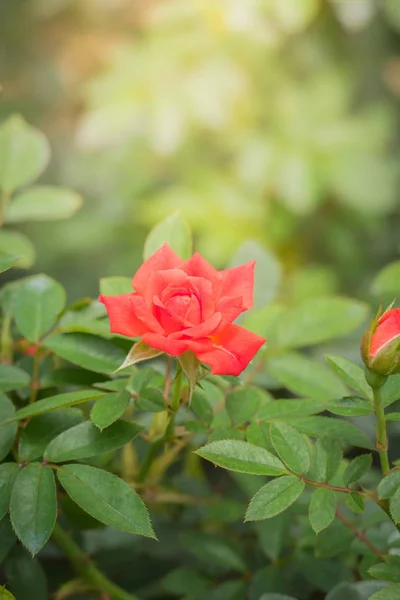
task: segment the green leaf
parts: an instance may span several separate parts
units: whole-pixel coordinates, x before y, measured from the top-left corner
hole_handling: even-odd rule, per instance
[[[385,408],[389,406],[395,402],[400,398],[400,375],[395,375],[389,377],[385,384],[382,388],[382,396],[383,404]]]
[[[12,488],[18,469],[17,464],[15,463],[10,462],[6,463],[0,464],[0,521],[3,519],[9,508],[10,497]]]
[[[7,252],[0,251],[0,273],[1,273],[9,269],[15,265],[16,265],[19,260],[23,256],[16,254],[14,254]]]
[[[0,186],[5,192],[9,193],[37,178],[43,171],[47,165],[50,157],[50,148],[46,137],[38,130],[30,126],[20,116],[11,116],[0,128]]]
[[[385,420],[388,421],[400,421],[400,412],[393,412],[385,414]]]
[[[82,197],[70,190],[53,186],[48,186],[42,185],[32,187],[22,192],[12,199],[6,214],[6,223],[16,223],[30,221],[49,221],[70,218],[82,205]]]
[[[322,364],[299,354],[292,353],[271,357],[268,362],[268,371],[291,391],[301,396],[313,399],[326,401],[330,399],[335,399],[345,396],[347,391],[342,382],[335,377],[331,370]]]
[[[300,431],[305,434],[313,437],[320,438],[325,436],[329,436],[339,440],[346,444],[371,449],[372,447],[371,441],[356,427],[353,424],[342,419],[320,416],[310,416],[291,419],[287,419],[287,422]]]
[[[158,388],[145,388],[141,393],[139,397],[135,399],[135,406],[140,410],[147,412],[160,412],[166,410],[166,403],[162,393]]]
[[[27,406],[15,412],[13,408],[12,414],[1,416],[1,400],[2,396],[0,394],[0,426],[4,426],[19,420],[25,419],[61,408],[75,405],[94,400],[104,395],[102,391],[91,389],[87,390],[82,390],[74,392],[70,392],[49,397],[38,401],[32,405]],[[2,435],[4,435],[4,429],[1,429]]]
[[[86,421],[75,426],[61,433],[49,443],[44,453],[45,460],[55,463],[82,459],[87,458],[115,450],[121,447],[134,439],[138,435],[142,428],[133,423],[122,421],[115,422],[102,432],[90,421]]]
[[[343,480],[345,485],[347,486],[358,481],[368,472],[371,467],[372,463],[372,454],[364,454],[354,458],[347,466],[343,474]]]
[[[213,408],[209,401],[208,401],[206,393],[200,390],[196,390],[193,395],[191,405],[190,407],[194,414],[204,423],[208,426],[210,425],[213,419],[214,415]]]
[[[203,458],[210,461],[219,466],[236,472],[258,475],[279,475],[286,472],[285,466],[278,458],[263,448],[238,440],[221,440],[214,441],[199,449],[196,453]]]
[[[315,553],[317,557],[326,558],[332,557],[343,552],[348,552],[349,547],[354,539],[354,533],[341,523],[336,520],[335,519],[330,526],[321,532],[318,536],[315,548]]]
[[[365,509],[364,498],[360,494],[356,492],[349,493],[351,494],[346,494],[345,501],[348,508],[352,511],[358,514],[362,514]]]
[[[118,367],[118,371],[142,361],[152,359],[162,354],[163,352],[149,346],[143,342],[139,341],[133,345],[131,349],[122,364]]]
[[[259,600],[296,600],[294,597],[281,594],[270,593],[266,593],[261,596]]]
[[[310,457],[307,442],[303,435],[295,429],[283,422],[270,424],[270,439],[277,453],[284,463],[288,466],[289,470],[297,474],[306,474],[310,467]]]
[[[232,570],[243,572],[247,570],[246,564],[241,553],[240,546],[233,543],[219,535],[200,532],[190,532],[182,535],[181,537],[184,550],[194,555],[198,561],[207,564],[213,564],[220,569],[228,572]]]
[[[8,554],[17,541],[17,539],[8,516],[5,516],[0,522],[0,566]]]
[[[237,389],[226,395],[226,409],[231,421],[234,426],[239,426],[249,421],[251,421],[257,412],[260,406],[260,397],[257,388],[246,387]]]
[[[374,409],[371,403],[363,398],[355,397],[345,397],[339,400],[330,401],[326,408],[331,413],[343,416],[365,416],[373,413]]]
[[[385,295],[395,297],[400,294],[400,260],[391,263],[381,270],[373,282],[372,289],[373,294],[380,298]]]
[[[14,530],[18,537],[26,548],[34,555],[45,545],[51,534],[55,524],[57,513],[56,486],[51,468],[37,463],[31,463],[19,471],[12,490],[10,505],[10,516]]]
[[[234,267],[255,260],[254,283],[254,300],[253,304],[255,309],[261,308],[273,301],[277,294],[280,286],[282,275],[282,269],[280,264],[274,255],[256,241],[247,241],[240,246],[234,255],[229,266]],[[268,280],[268,285],[264,284]]]
[[[258,309],[254,309],[245,314],[243,318],[243,326],[253,332],[268,339],[269,342],[279,325],[279,320],[284,313],[286,309],[284,306],[277,304],[272,304]]]
[[[16,546],[12,550],[8,556],[4,564],[4,570],[7,582],[10,588],[18,600],[47,600],[48,596],[47,583],[45,574],[38,560],[32,558],[24,548]]]
[[[396,585],[391,585],[380,590],[376,592],[371,596],[370,595],[369,600],[399,600],[400,596],[400,584],[394,584]]]
[[[400,469],[391,472],[382,479],[378,486],[378,497],[381,499],[387,499],[394,495],[397,490],[400,486]]]
[[[340,441],[334,438],[328,437],[324,437],[316,441],[315,448],[315,458],[314,467],[317,481],[322,482],[329,482],[334,477],[338,470],[342,459],[342,449]]]
[[[3,460],[8,454],[12,448],[17,431],[17,425],[13,421],[15,417],[15,409],[13,403],[4,394],[0,393],[0,423],[7,422],[8,424],[0,428],[0,460]]]
[[[0,587],[0,600],[16,600],[14,595],[4,587]]]
[[[18,450],[19,460],[23,462],[29,462],[43,456],[44,451],[50,441],[62,432],[80,423],[83,419],[83,414],[79,409],[69,408],[62,408],[52,412],[39,415],[31,419],[24,428],[20,437]]]
[[[198,371],[200,362],[194,353],[190,351],[187,351],[182,354],[178,356],[178,360],[182,369],[188,381],[189,385],[189,398],[188,400],[190,405],[195,388],[198,376]]]
[[[321,343],[331,339],[344,336],[359,327],[368,316],[368,306],[362,302],[342,297],[320,297],[307,299],[295,308],[288,309],[281,319],[281,325],[277,337],[279,346],[285,348],[299,348]]]
[[[57,473],[60,482],[70,497],[86,512],[99,521],[120,530],[153,538],[155,537],[149,519],[146,507],[139,496],[126,482],[114,475],[105,471],[85,465],[73,464],[63,466]]]
[[[287,475],[275,479],[262,486],[260,490],[255,494],[251,501],[246,514],[245,521],[255,521],[270,518],[284,511],[292,505],[304,491],[305,486],[305,482],[291,475]]]
[[[0,391],[5,392],[12,391],[23,388],[29,385],[30,377],[26,371],[12,365],[0,364]]]
[[[334,519],[336,504],[335,494],[331,489],[323,488],[316,488],[312,495],[309,510],[309,519],[312,527],[316,534],[328,527]]]
[[[100,278],[100,293],[107,296],[112,296],[125,294],[133,292],[132,283],[132,278],[119,276]]]
[[[22,269],[29,269],[35,261],[36,255],[34,247],[28,238],[23,234],[19,232],[9,230],[2,228],[0,231],[0,252],[9,254],[20,257],[14,266],[17,268]]]
[[[281,400],[276,400],[263,404],[257,415],[257,419],[263,421],[276,420],[280,420],[288,418],[307,416],[324,411],[326,407],[324,402],[318,400],[306,399],[283,399]]]
[[[123,391],[118,393],[118,392],[106,394],[95,403],[90,414],[91,421],[101,430],[102,430],[108,427],[123,415],[129,404],[130,400],[130,396],[129,392]]]
[[[110,374],[117,370],[124,358],[124,352],[119,348],[108,341],[89,334],[80,333],[55,334],[45,340],[43,346],[50,350],[57,356],[61,358],[86,369],[100,373]]]
[[[398,487],[393,495],[391,496],[389,504],[390,515],[395,523],[399,523],[400,521],[400,488]]]
[[[14,314],[17,327],[22,335],[31,342],[38,342],[41,337],[55,325],[58,316],[65,306],[66,300],[66,294],[64,289],[58,282],[44,274],[40,274],[28,278],[22,281],[16,292],[14,299]]]
[[[374,578],[381,579],[388,581],[392,583],[400,583],[400,562],[398,556],[385,556],[385,562],[379,563],[374,565],[368,569],[368,573],[374,577]]]
[[[336,356],[326,355],[326,359],[334,371],[342,380],[342,381],[359,394],[365,398],[372,400],[373,398],[372,390],[365,380],[364,370],[360,366],[345,358]]]
[[[165,590],[173,594],[186,597],[191,595],[192,593],[198,596],[202,593],[206,594],[206,590],[211,586],[211,581],[207,578],[199,574],[194,570],[187,567],[178,567],[178,568],[168,573],[162,582],[162,585]]]
[[[188,225],[178,211],[171,215],[156,225],[150,232],[147,237],[145,242],[143,256],[145,261],[147,259],[166,243],[184,260],[188,260],[192,254],[192,236]]]

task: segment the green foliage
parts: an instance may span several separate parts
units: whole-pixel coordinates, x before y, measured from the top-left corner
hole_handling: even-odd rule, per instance
[[[292,476],[286,475],[273,480],[264,485],[255,495],[251,500],[250,504],[246,513],[246,521],[254,521],[271,518],[279,514],[291,506],[298,498],[304,490],[305,486],[304,482]]]
[[[192,241],[190,229],[179,213],[174,213],[156,226],[152,230],[148,236],[144,247],[143,258],[147,259],[163,245],[167,242],[175,252],[185,260],[188,260],[192,254]]]

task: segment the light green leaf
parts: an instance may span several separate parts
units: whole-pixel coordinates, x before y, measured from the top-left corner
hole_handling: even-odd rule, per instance
[[[49,538],[55,525],[57,509],[56,488],[53,474],[51,468],[37,463],[31,463],[19,471],[12,490],[10,505],[10,516],[14,530],[18,537],[26,548],[34,555],[42,548]]]
[[[359,481],[368,471],[372,464],[372,454],[364,454],[354,458],[347,466],[343,474],[343,478],[344,484],[348,486],[352,483]]]
[[[19,368],[12,365],[0,364],[0,390],[3,392],[13,391],[28,386],[30,381],[30,377],[27,372]]]
[[[378,497],[381,499],[387,499],[394,495],[400,486],[400,469],[391,472],[383,478],[379,484],[378,489]]]
[[[11,492],[18,469],[17,464],[10,462],[0,464],[0,521],[3,519],[8,510],[9,506]]]
[[[22,192],[12,199],[6,214],[6,222],[11,223],[31,221],[49,221],[53,220],[66,219],[72,216],[82,205],[82,197],[70,190],[53,186],[46,186],[34,186]]]
[[[0,252],[14,255],[19,257],[18,261],[15,263],[15,267],[21,269],[29,269],[35,261],[36,256],[34,247],[28,238],[23,234],[19,232],[9,230],[2,228],[0,231]]]
[[[0,461],[6,457],[12,448],[17,431],[17,425],[13,421],[15,417],[15,409],[13,403],[4,394],[0,393],[0,423],[7,422],[8,424],[0,428]]]
[[[105,394],[102,398],[98,399],[91,410],[90,417],[93,423],[101,430],[102,430],[108,427],[123,415],[129,404],[130,398],[130,394],[125,391],[120,392]]]
[[[66,294],[64,289],[58,282],[44,274],[40,274],[28,278],[22,281],[16,292],[14,299],[14,314],[17,327],[22,335],[31,342],[38,342],[41,337],[55,325],[58,316],[65,306],[66,300]]]
[[[278,327],[280,317],[285,313],[286,309],[283,305],[273,304],[252,310],[245,314],[243,318],[243,326],[247,329],[263,337],[267,338],[269,343],[272,336]]]
[[[372,291],[374,295],[380,298],[386,295],[394,298],[400,295],[400,259],[386,266],[379,273],[374,280],[372,286]]]
[[[0,589],[0,600],[16,600],[15,596],[9,591],[4,587],[1,586]]]
[[[332,399],[340,398],[346,395],[347,389],[337,377],[324,365],[316,361],[299,354],[291,353],[271,357],[268,361],[268,371],[291,391],[301,396],[322,401],[326,401]]]
[[[395,375],[389,377],[385,384],[381,389],[382,398],[383,404],[385,408],[389,406],[395,402],[400,398],[400,375]]]
[[[133,345],[127,356],[125,358],[124,362],[118,367],[118,371],[142,361],[152,359],[162,354],[163,352],[149,346],[143,342],[139,341]]]
[[[371,400],[373,398],[372,391],[365,379],[364,371],[361,367],[349,360],[342,357],[326,355],[326,359],[336,374],[351,388],[364,397]]]
[[[306,474],[310,467],[310,458],[308,446],[305,437],[295,429],[283,422],[278,422],[270,424],[270,439],[277,453],[283,462],[288,466],[289,470],[297,474]]]
[[[358,416],[363,416],[371,414],[374,412],[373,406],[369,401],[358,397],[354,396],[352,397],[345,397],[339,400],[330,401],[326,408],[330,412],[337,415],[353,417]]]
[[[108,341],[89,334],[78,333],[54,334],[45,340],[43,346],[52,351],[56,356],[89,370],[101,373],[110,374],[117,370],[124,358],[125,352]]]
[[[309,510],[309,519],[313,529],[317,534],[331,524],[335,516],[335,511],[336,503],[335,494],[331,489],[323,488],[316,488],[312,495]]]
[[[73,427],[83,420],[83,413],[79,409],[69,408],[62,408],[51,412],[42,414],[31,419],[24,428],[20,437],[18,450],[19,460],[23,462],[29,462],[43,456],[44,451],[50,441],[62,432]]]
[[[238,440],[221,440],[214,441],[199,449],[196,453],[200,456],[208,460],[221,467],[234,471],[257,475],[279,475],[286,472],[285,466],[278,458],[263,448]]]
[[[70,497],[86,512],[99,521],[120,530],[153,538],[155,537],[149,519],[146,507],[136,492],[124,481],[118,477],[105,471],[85,465],[71,464],[62,467],[57,473],[60,482]]]
[[[0,395],[0,423],[3,427],[1,431],[3,437],[5,428],[10,422],[16,432],[16,426],[13,421],[25,419],[61,408],[69,406],[73,406],[82,403],[94,400],[104,395],[102,391],[90,389],[88,390],[82,390],[74,392],[70,392],[53,396],[40,400],[33,404],[22,408],[15,412],[14,408],[9,400],[4,396]],[[2,402],[2,398],[6,398],[7,402],[12,406],[12,411],[6,411],[2,414],[1,408]]]
[[[385,556],[385,562],[379,563],[374,565],[368,569],[369,574],[378,579],[382,579],[394,583],[400,583],[400,562],[398,556]]]
[[[364,497],[360,495],[360,494],[356,492],[349,493],[351,494],[346,494],[345,501],[348,508],[353,512],[358,514],[362,514],[365,509]]]
[[[157,388],[145,388],[141,393],[139,397],[135,399],[135,406],[140,410],[147,412],[161,412],[166,410],[166,402],[161,391]]]
[[[107,296],[113,296],[125,294],[129,293],[133,293],[132,282],[132,278],[119,276],[100,278],[100,293]]]
[[[47,139],[41,132],[27,124],[20,116],[13,116],[4,123],[0,128],[0,188],[9,193],[20,187],[29,183],[40,175],[47,165],[50,157],[50,148]]]
[[[329,482],[334,477],[338,470],[342,459],[342,448],[339,440],[331,437],[324,437],[318,439],[315,445],[315,455],[314,468],[317,480],[320,482]]]
[[[251,501],[246,514],[245,521],[254,521],[271,518],[284,511],[292,505],[304,491],[305,486],[305,482],[293,476],[286,475],[275,479],[262,486],[260,490],[255,494]]]
[[[388,421],[400,421],[400,412],[393,412],[385,414],[385,420]]]
[[[242,425],[248,421],[251,421],[259,409],[260,403],[260,397],[257,388],[247,387],[239,388],[226,395],[226,410],[234,426],[238,426]]]
[[[368,437],[357,428],[353,424],[342,419],[322,416],[311,416],[309,417],[303,417],[287,419],[287,422],[300,431],[305,434],[313,437],[320,438],[325,436],[329,436],[339,440],[346,444],[371,449],[372,444]]]
[[[164,220],[157,224],[150,232],[145,241],[143,257],[147,259],[166,243],[184,260],[188,260],[192,254],[192,236],[188,225],[179,212],[175,212]]]
[[[22,256],[18,254],[14,254],[7,252],[0,251],[0,273],[1,273],[9,269],[15,265],[16,265],[19,260]]]
[[[376,592],[371,596],[370,595],[369,600],[399,600],[400,596],[400,583],[398,584],[391,585],[380,590]]]
[[[326,407],[324,402],[318,400],[308,399],[284,399],[280,400],[274,400],[263,405],[257,414],[257,419],[262,421],[279,420],[289,418],[307,416],[324,411]]]
[[[50,442],[44,453],[44,458],[49,462],[56,463],[75,460],[80,460],[118,449],[135,438],[142,429],[135,424],[124,421],[117,421],[101,432],[92,422],[86,421],[75,426],[61,433]]]

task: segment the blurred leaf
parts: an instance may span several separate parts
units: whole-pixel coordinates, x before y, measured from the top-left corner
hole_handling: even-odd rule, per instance
[[[34,247],[28,238],[24,235],[22,233],[2,228],[0,231],[0,252],[14,255],[19,257],[18,261],[14,264],[15,268],[24,269],[29,269],[35,261],[36,256]]]
[[[100,293],[107,296],[112,296],[125,294],[129,293],[133,293],[132,282],[132,278],[126,277],[117,276],[100,278]]]
[[[260,399],[257,388],[247,387],[237,389],[226,395],[226,410],[232,422],[233,426],[239,426],[253,419],[260,405]]]
[[[322,531],[318,536],[315,549],[316,555],[318,557],[327,558],[335,556],[347,550],[354,538],[354,533],[347,528],[342,523],[335,520],[330,526]]]
[[[353,583],[343,582],[330,591],[325,600],[370,600],[373,593],[384,588],[386,584],[374,581],[360,581],[362,582]]]
[[[198,532],[194,533],[185,533],[182,537],[182,542],[185,549],[196,556],[196,558],[206,562],[211,563],[227,571],[232,570],[241,572],[245,572],[247,568],[243,557],[240,552],[240,548],[237,548],[227,540],[221,536]]]
[[[281,594],[269,593],[262,595],[259,600],[297,600],[294,597]]]
[[[11,201],[6,214],[6,222],[10,223],[30,221],[47,221],[70,218],[81,206],[83,200],[79,195],[72,191],[67,189],[50,186],[35,186],[19,194]]]
[[[371,467],[372,463],[372,454],[364,454],[354,458],[354,459],[350,461],[345,470],[343,474],[343,483],[347,486],[357,481],[363,477],[368,471]]]
[[[2,520],[8,511],[9,507],[10,497],[12,488],[18,470],[17,463],[8,462],[6,463],[0,464],[0,521]]]
[[[390,376],[383,387],[381,392],[382,396],[383,404],[385,408],[389,406],[395,402],[400,398],[400,375],[393,375],[395,376]]]
[[[57,473],[60,482],[70,497],[86,512],[96,519],[119,530],[154,538],[155,536],[151,526],[146,508],[139,496],[126,482],[114,475],[105,471],[85,465],[71,464],[62,467]]]
[[[274,400],[263,405],[257,413],[257,419],[263,421],[282,419],[312,415],[321,412],[325,411],[325,403],[319,400],[305,399],[283,399],[281,400]]]
[[[12,527],[9,517],[5,516],[0,522],[0,565],[1,565],[11,549],[17,541],[17,539]]]
[[[14,595],[4,587],[0,587],[0,600],[16,600]]]
[[[305,482],[293,476],[286,475],[277,478],[264,485],[252,498],[246,514],[245,521],[254,521],[271,518],[284,511],[292,505],[304,491],[305,486]]]
[[[378,489],[378,497],[381,499],[385,499],[389,498],[395,494],[397,490],[400,486],[400,468],[388,474],[383,478],[379,484]]]
[[[385,562],[379,563],[373,566],[368,569],[369,574],[378,579],[382,579],[394,583],[400,582],[400,564],[398,556],[387,556]]]
[[[30,377],[26,371],[12,365],[0,364],[0,389],[2,392],[6,392],[19,389],[28,386],[30,381]]]
[[[246,586],[245,582],[241,581],[228,581],[214,587],[211,591],[207,593],[208,600],[219,600],[223,598],[225,600],[242,600],[246,593]]]
[[[15,265],[16,265],[19,260],[22,256],[18,254],[14,254],[7,252],[0,251],[0,273],[1,273],[9,269]]]
[[[58,282],[44,274],[40,274],[25,279],[19,286],[14,298],[14,313],[16,324],[21,334],[30,341],[34,342],[38,342],[41,337],[55,325],[58,316],[65,306],[66,300],[66,294],[64,289]]]
[[[162,393],[160,389],[154,388],[147,388],[142,391],[139,397],[135,399],[135,406],[141,410],[147,412],[160,412],[166,410],[166,402]]]
[[[375,296],[381,297],[385,295],[396,297],[400,295],[400,260],[392,263],[383,268],[375,278],[372,285],[372,291]]]
[[[124,351],[112,344],[112,343],[89,334],[78,333],[54,334],[44,341],[43,346],[51,351],[57,356],[86,369],[100,373],[110,374],[119,368],[125,356]]]
[[[360,495],[360,494],[356,492],[349,493],[351,494],[346,494],[345,501],[348,508],[353,512],[358,514],[362,514],[365,509],[364,497]]]
[[[284,463],[288,466],[289,470],[297,474],[306,474],[310,467],[310,458],[308,446],[305,437],[295,429],[283,422],[271,423],[269,431],[271,441],[278,455]]]
[[[168,592],[181,596],[193,595],[200,598],[202,594],[207,594],[207,591],[210,587],[212,582],[207,578],[196,571],[187,567],[180,567],[167,574],[162,583],[163,588]]]
[[[32,558],[26,550],[20,546],[16,546],[10,552],[4,564],[4,570],[8,586],[15,595],[18,600],[47,600],[48,596],[47,583],[45,574],[38,560]]]
[[[0,126],[0,186],[5,192],[9,193],[37,178],[43,171],[47,165],[50,157],[50,149],[46,137],[38,130],[30,126],[20,116],[13,116]]]
[[[366,383],[364,372],[362,368],[349,360],[342,357],[332,356],[326,355],[325,357],[328,362],[336,374],[350,387],[364,397],[371,400],[373,397],[371,387]]]
[[[207,425],[210,425],[214,416],[213,409],[209,401],[208,401],[206,393],[202,391],[197,389],[193,394],[192,401],[190,407],[191,409],[199,419]]]
[[[275,561],[281,556],[287,537],[290,526],[291,516],[287,514],[281,514],[274,517],[254,524],[255,530],[257,534],[261,548],[266,556],[273,561]]]
[[[369,600],[398,600],[400,596],[400,584],[395,584],[384,588],[376,592],[371,596],[370,595]]]
[[[196,451],[195,453],[221,467],[234,471],[257,475],[279,475],[285,472],[286,470],[282,462],[275,456],[263,448],[238,440],[228,440],[214,441]]]
[[[0,423],[6,421],[10,423],[0,428],[0,460],[3,460],[8,454],[12,448],[17,431],[17,427],[16,423],[11,422],[14,418],[15,414],[15,409],[13,403],[4,394],[0,393]]]
[[[101,398],[98,399],[93,406],[90,415],[91,421],[101,430],[102,430],[108,427],[123,415],[129,404],[130,400],[130,394],[125,391],[106,394]]]
[[[57,513],[56,488],[53,473],[50,467],[35,463],[31,463],[19,471],[12,490],[10,505],[10,516],[14,531],[25,547],[34,555],[45,545],[51,534],[55,524]]]
[[[346,397],[339,400],[331,402],[326,407],[328,411],[334,414],[351,417],[368,415],[374,413],[373,405],[369,402],[363,398],[355,397]]]
[[[331,524],[335,516],[335,509],[336,503],[335,498],[335,494],[331,489],[323,488],[318,488],[313,491],[309,508],[309,517],[312,528],[317,534]]]
[[[271,305],[249,311],[243,318],[243,326],[253,332],[263,337],[269,338],[271,333],[275,331],[279,324],[280,317],[285,314],[286,310],[284,306],[277,304],[271,304]]]
[[[179,212],[175,212],[164,220],[156,225],[147,236],[144,247],[143,258],[147,259],[166,243],[184,260],[188,260],[192,254],[192,236],[188,225]]]
[[[301,417],[294,419],[288,419],[287,422],[303,433],[312,437],[321,438],[325,436],[331,437],[341,441],[345,444],[371,449],[373,445],[366,435],[351,423],[341,419],[319,416],[312,416],[308,417]]]

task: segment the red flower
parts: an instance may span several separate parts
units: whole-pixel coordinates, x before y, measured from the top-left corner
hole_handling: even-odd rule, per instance
[[[376,317],[372,322],[370,327],[365,334],[361,346],[361,351],[364,362],[371,370],[382,375],[388,375],[400,372],[400,308],[387,310],[380,318]]]
[[[154,348],[174,356],[178,356],[188,350],[193,352],[199,360],[211,366],[213,374],[239,375],[266,340],[232,323],[243,312],[251,308],[253,303],[254,261],[238,267],[218,272],[198,252],[185,262],[166,244],[141,265],[134,277],[132,284],[135,292],[118,296],[100,296],[99,301],[105,304],[110,320],[111,332],[130,337],[140,336],[143,342]]]

